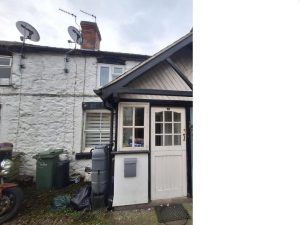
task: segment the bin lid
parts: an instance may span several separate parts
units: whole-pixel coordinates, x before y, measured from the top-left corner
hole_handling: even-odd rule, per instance
[[[12,151],[13,147],[13,144],[8,142],[2,142],[4,143],[0,143],[0,151]]]
[[[63,149],[50,149],[42,152],[40,152],[34,156],[32,157],[35,159],[45,159],[54,158],[56,157],[64,151]]]

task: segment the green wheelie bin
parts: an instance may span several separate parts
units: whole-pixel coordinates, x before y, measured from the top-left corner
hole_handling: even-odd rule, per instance
[[[63,153],[63,149],[49,149],[51,150],[44,151],[39,153],[32,157],[37,160],[36,165],[36,186],[38,190],[48,190],[53,188],[54,186],[54,182],[55,174],[57,163],[59,159],[59,154]]]

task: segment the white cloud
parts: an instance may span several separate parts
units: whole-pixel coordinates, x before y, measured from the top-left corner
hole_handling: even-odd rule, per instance
[[[14,41],[19,41],[20,35],[15,27],[16,21],[21,20],[25,21],[31,24],[39,31],[41,38],[39,45],[44,45],[56,47],[69,47],[67,40],[70,39],[67,32],[67,27],[71,25],[75,26],[74,18],[58,10],[60,8],[71,12],[77,15],[77,22],[84,20],[93,21],[93,18],[81,13],[80,9],[91,13],[97,16],[97,21],[102,37],[101,50],[147,54],[152,54],[184,35],[189,31],[192,26],[192,0],[157,0],[149,1],[131,0],[123,1],[117,0],[105,1],[89,0],[83,1],[75,0],[71,1],[67,0],[47,0],[43,1],[29,0],[25,1],[9,0],[2,0],[0,3],[0,23],[4,29],[0,29],[0,36],[1,40]]]

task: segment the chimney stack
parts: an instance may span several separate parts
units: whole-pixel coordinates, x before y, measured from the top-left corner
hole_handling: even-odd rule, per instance
[[[81,46],[81,49],[94,50],[100,50],[100,45],[101,37],[100,32],[96,23],[92,22],[85,21],[81,21],[80,26],[81,24],[81,31],[83,39],[83,42]]]

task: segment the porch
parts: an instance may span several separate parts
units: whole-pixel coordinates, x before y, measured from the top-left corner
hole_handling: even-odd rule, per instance
[[[126,73],[110,83],[95,91],[98,96],[102,98],[104,104],[116,117],[116,124],[110,123],[115,132],[115,136],[111,130],[111,143],[115,143],[111,153],[111,160],[113,180],[111,189],[111,200],[114,207],[148,203],[153,201],[192,196],[192,133],[193,85],[192,58],[193,40],[191,32]]]

